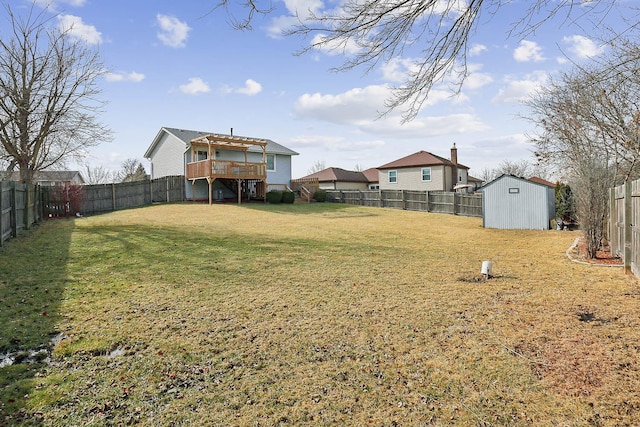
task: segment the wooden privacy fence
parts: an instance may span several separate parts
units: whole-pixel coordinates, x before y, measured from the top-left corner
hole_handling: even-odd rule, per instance
[[[482,195],[450,192],[432,191],[388,190],[327,190],[327,201],[332,202],[364,206],[393,208],[407,210],[451,214],[476,217],[482,217]]]
[[[636,180],[611,189],[610,193],[609,214],[609,242],[611,252],[624,259],[624,268],[626,274],[633,274],[637,277],[640,277],[640,180]]]
[[[2,246],[6,240],[17,236],[19,230],[28,229],[35,223],[39,222],[42,218],[43,213],[42,208],[40,187],[28,184],[0,181],[0,246]]]
[[[144,206],[154,203],[165,203],[180,202],[185,200],[185,176],[169,176],[152,180],[107,184],[100,184],[76,186],[48,187],[43,188],[43,200],[45,216],[49,217],[60,216],[67,216],[79,214],[84,215],[89,215]]]

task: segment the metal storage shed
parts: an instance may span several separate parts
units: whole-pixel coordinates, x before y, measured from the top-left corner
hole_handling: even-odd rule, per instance
[[[502,175],[484,186],[479,190],[483,192],[483,226],[487,228],[506,229],[529,229],[546,230],[551,227],[551,220],[555,218],[555,188],[546,184],[529,180],[511,175]]]

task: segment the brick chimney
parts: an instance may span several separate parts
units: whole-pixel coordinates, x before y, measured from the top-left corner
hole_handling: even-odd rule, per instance
[[[458,165],[456,144],[454,143],[453,142],[453,146],[451,149],[451,153],[450,160],[453,164],[451,173],[452,181],[451,179],[452,185],[452,190],[457,185],[458,181],[458,170],[457,165]]]

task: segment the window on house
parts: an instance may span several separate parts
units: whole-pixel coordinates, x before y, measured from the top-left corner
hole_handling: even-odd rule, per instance
[[[388,179],[389,183],[397,183],[397,171],[393,170],[388,172]]]
[[[200,151],[200,150],[196,152],[196,161],[200,161],[205,160],[208,158],[208,154],[207,151]]]
[[[428,168],[422,168],[421,173],[422,177],[422,181],[431,181],[431,169],[430,167]]]
[[[512,194],[518,194],[519,192],[519,188],[509,188],[509,193]]]
[[[275,171],[276,169],[276,159],[274,154],[267,154],[266,159],[267,167],[267,171]]]

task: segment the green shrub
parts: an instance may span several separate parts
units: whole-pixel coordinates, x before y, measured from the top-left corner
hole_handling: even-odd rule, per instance
[[[313,198],[318,202],[326,202],[327,196],[327,194],[325,190],[320,189],[315,191]]]
[[[267,202],[271,204],[280,204],[282,201],[283,196],[283,192],[278,190],[271,190],[266,193]]]
[[[282,194],[282,203],[293,204],[295,200],[295,193],[291,191],[283,191]]]

